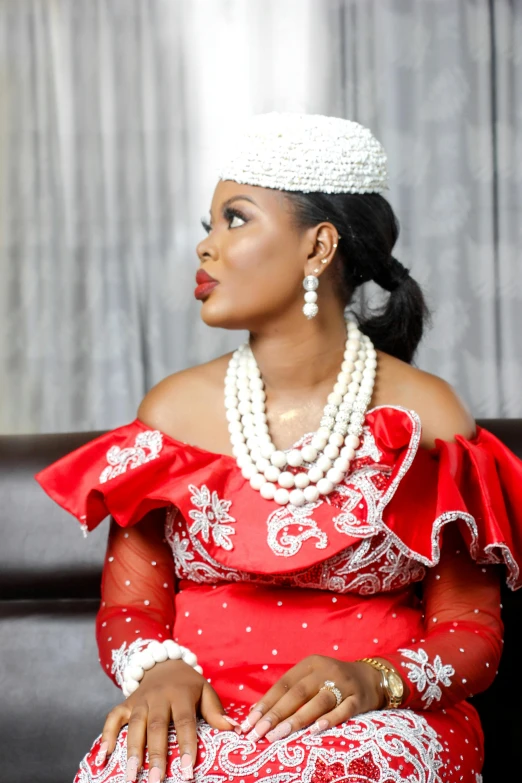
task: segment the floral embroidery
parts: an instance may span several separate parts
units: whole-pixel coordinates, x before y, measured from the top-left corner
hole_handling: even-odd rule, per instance
[[[273,512],[267,519],[268,535],[267,541],[270,548],[276,555],[288,557],[294,555],[300,550],[303,543],[312,537],[317,538],[316,549],[324,549],[328,544],[327,535],[319,528],[315,520],[309,517],[322,501],[314,503],[309,503],[302,507],[286,506],[280,508]],[[296,533],[289,532],[293,526],[297,526]]]
[[[332,520],[337,531],[350,536],[371,536],[381,532],[382,526],[378,506],[383,492],[377,488],[373,480],[376,475],[381,475],[387,471],[382,466],[366,466],[350,476],[348,485],[340,485],[337,489],[337,502],[342,512]]]
[[[178,533],[174,533],[170,541],[174,556],[177,564],[182,568],[186,569],[190,568],[190,561],[194,561],[194,554],[189,549],[189,538],[182,538]]]
[[[201,542],[189,532],[189,538],[183,538],[181,534],[185,527],[184,519],[176,508],[172,507],[167,512],[165,527],[165,536],[172,550],[177,578],[190,580],[199,584],[214,584],[220,581],[237,582],[247,582],[266,585],[275,584],[279,586],[327,590],[336,593],[357,593],[361,595],[369,595],[386,590],[392,590],[422,579],[426,569],[418,562],[405,556],[384,533],[356,544],[315,566],[283,575],[253,574],[226,566],[211,557]]]
[[[390,500],[400,479],[391,480],[389,466],[379,463],[382,458],[370,428],[365,425],[361,445],[357,452],[357,467],[333,493],[325,499],[299,507],[286,506],[276,509],[267,518],[268,545],[274,554],[287,558],[297,553],[305,542],[315,538],[315,548],[324,549],[328,544],[328,537],[313,517],[315,510],[325,502],[340,511],[331,521],[338,532],[358,538],[357,542],[322,562],[319,568],[314,566],[282,575],[253,574],[226,566],[211,557],[204,545],[212,535],[213,525],[227,537],[234,532],[228,525],[221,525],[220,521],[236,521],[227,515],[232,501],[221,500],[205,486],[200,489],[191,486],[192,500],[199,510],[187,512],[196,522],[189,526],[175,508],[166,515],[166,537],[172,549],[177,579],[188,579],[199,584],[214,584],[220,581],[258,583],[326,590],[338,593],[355,593],[369,595],[398,588],[423,579],[426,567],[386,528],[382,518],[384,507]],[[401,467],[401,478],[413,460],[420,435],[420,422],[412,415],[413,432],[405,466]],[[295,446],[303,446],[313,435],[307,433]],[[384,481],[375,483],[378,477]]]
[[[150,461],[157,458],[162,450],[163,442],[162,434],[158,431],[151,430],[139,433],[136,437],[134,447],[129,447],[122,449],[117,446],[111,447],[108,451],[106,457],[108,465],[102,472],[99,478],[99,483],[104,483],[111,479],[126,472],[128,468],[133,469]]]
[[[325,760],[319,757],[312,777],[309,783],[323,783],[333,781],[336,783],[350,783],[355,780],[361,780],[374,781],[377,783],[392,783],[396,778],[389,777],[385,770],[383,778],[382,774],[383,770],[378,767],[379,760],[375,761],[371,752],[365,752],[357,758],[353,758],[347,761],[346,759],[334,761],[328,764]]]
[[[436,733],[423,716],[407,710],[386,710],[358,715],[349,721],[328,729],[314,737],[305,729],[269,745],[263,743],[255,745],[244,736],[239,736],[231,731],[216,731],[200,718],[196,724],[200,749],[194,771],[196,780],[218,783],[225,780],[263,781],[267,783],[356,783],[364,781],[375,783],[435,783],[442,779],[444,749]],[[123,726],[116,739],[115,748],[104,763],[103,781],[124,779],[127,756],[127,726]],[[96,765],[94,755],[101,742],[101,736],[81,762],[74,783],[101,783],[100,771]],[[180,781],[179,750],[175,730],[171,724],[168,734],[168,749],[165,781]],[[228,713],[239,720],[244,719],[244,709],[235,709]]]
[[[209,490],[205,484],[199,489],[193,485],[189,485],[189,489],[192,493],[191,501],[199,510],[189,510],[189,515],[194,521],[190,529],[192,535],[200,534],[205,543],[209,542],[210,532],[216,545],[229,551],[234,548],[229,536],[235,534],[235,530],[229,525],[222,523],[237,521],[227,513],[231,505],[231,501],[219,499],[217,492],[213,491],[211,495]]]
[[[388,590],[393,590],[422,579],[425,574],[425,568],[415,560],[405,556],[397,547],[391,537],[382,532],[372,537],[363,539],[360,543],[353,545],[326,562],[324,570],[325,581],[321,588],[341,593],[356,592],[362,595],[370,595]]]
[[[370,595],[399,588],[423,579],[426,567],[436,566],[440,558],[439,540],[442,527],[458,518],[467,524],[471,535],[470,551],[473,557],[478,553],[478,532],[476,523],[472,516],[464,512],[445,512],[432,523],[432,558],[425,557],[411,550],[388,529],[383,519],[384,510],[410,467],[417,452],[421,434],[420,420],[415,413],[398,407],[410,417],[412,432],[405,459],[392,480],[390,467],[379,462],[382,458],[370,428],[365,426],[355,470],[326,499],[297,508],[285,507],[270,513],[267,522],[269,548],[278,556],[289,557],[295,554],[307,540],[315,538],[318,550],[327,547],[327,535],[312,517],[315,510],[325,502],[340,511],[331,521],[338,531],[359,538],[356,543],[321,563],[320,568],[313,567],[276,576],[250,573],[225,566],[211,557],[204,545],[206,538],[193,535],[201,524],[208,540],[213,520],[209,520],[202,511],[188,513],[203,514],[197,525],[188,526],[180,513],[176,519],[177,533],[188,532],[189,543],[180,548],[173,538],[173,524],[166,536],[173,551],[177,577],[191,580],[200,584],[212,584],[223,580],[231,582],[245,581],[255,583],[321,589],[339,593],[354,593]],[[232,501],[211,500],[209,488],[195,489],[199,501],[216,516],[212,502],[227,513]],[[486,549],[487,557],[478,562],[493,562],[500,559],[497,552]],[[307,434],[295,446],[302,445],[312,436]],[[224,532],[227,539],[234,532],[231,528]],[[187,557],[192,552],[193,560]]]
[[[232,582],[248,581],[250,575],[232,568],[228,568],[211,557],[198,538],[192,535],[192,527],[188,529],[189,539],[183,539],[178,532],[173,532],[176,525],[180,531],[185,527],[185,521],[177,508],[171,506],[167,512],[165,526],[165,537],[173,552],[176,578],[181,579],[189,579],[198,584],[212,584],[224,580]],[[183,544],[187,540],[187,545]]]
[[[127,642],[125,642],[118,648],[111,651],[112,662],[111,671],[121,689],[123,683],[123,673],[131,657],[135,652],[139,652],[148,646],[152,639],[147,639],[137,638],[127,646]]]
[[[363,440],[357,452],[356,464],[362,463],[362,467],[357,467],[352,474],[346,477],[345,483],[338,486],[334,494],[340,496],[339,500],[342,513],[332,521],[337,530],[348,535],[371,535],[379,530],[374,524],[369,530],[363,520],[368,516],[358,508],[363,499],[368,507],[371,501],[374,508],[381,494],[367,478],[365,486],[361,483],[367,472],[369,476],[382,472],[383,466],[371,464],[380,460],[381,456],[369,427],[365,426],[363,430]],[[304,542],[312,538],[317,538],[316,549],[324,549],[328,544],[327,534],[319,528],[316,521],[309,516],[325,502],[332,504],[332,498],[327,495],[325,500],[321,499],[314,503],[308,503],[302,507],[286,506],[274,511],[267,519],[268,536],[267,540],[270,548],[277,556],[289,557],[299,552]],[[314,434],[310,433],[302,437],[297,445],[301,447],[311,442]],[[357,516],[351,512],[356,508],[360,511]],[[296,534],[290,531],[296,526]]]
[[[406,658],[414,662],[401,664],[409,670],[408,679],[415,685],[420,693],[423,693],[422,700],[426,702],[426,709],[430,706],[434,700],[440,701],[442,693],[439,683],[449,688],[451,685],[451,676],[455,674],[454,668],[450,665],[443,665],[440,656],[436,655],[431,665],[426,651],[420,647],[416,653],[414,650],[402,649],[398,651]]]

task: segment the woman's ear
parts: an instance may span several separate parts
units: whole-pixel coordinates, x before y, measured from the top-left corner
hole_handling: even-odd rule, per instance
[[[334,258],[338,243],[339,236],[336,228],[330,223],[320,223],[315,229],[316,234],[313,249],[307,260],[304,271],[305,276],[310,275],[319,275],[323,269],[327,268]]]

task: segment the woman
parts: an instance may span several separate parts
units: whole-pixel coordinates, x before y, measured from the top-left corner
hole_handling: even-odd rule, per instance
[[[498,563],[506,562],[510,586],[519,587],[522,463],[486,430],[479,429],[449,384],[410,365],[427,317],[420,287],[392,254],[399,228],[382,191],[386,189],[386,159],[382,147],[367,129],[347,120],[310,115],[272,113],[255,117],[239,139],[214,191],[207,237],[200,242],[196,293],[206,325],[250,331],[249,342],[235,352],[166,378],[144,398],[135,421],[94,440],[38,474],[43,489],[91,530],[108,514],[112,516],[97,624],[97,639],[103,668],[127,697],[109,713],[102,732],[82,762],[75,783],[128,780],[269,781],[276,783],[343,781],[480,781],[484,743],[476,710],[465,700],[493,682],[502,650]],[[356,322],[344,313],[356,287],[372,279],[390,293],[383,311]],[[506,496],[502,486],[520,487]]]

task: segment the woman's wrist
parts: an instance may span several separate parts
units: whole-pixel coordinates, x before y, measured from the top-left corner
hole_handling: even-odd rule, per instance
[[[402,683],[404,693],[403,698],[403,704],[410,694],[410,690],[408,686],[408,682],[401,671],[391,662],[387,659],[379,657],[375,657],[375,661],[376,660],[381,663],[389,669],[395,673],[395,675],[399,677]]]
[[[360,660],[354,662],[359,666],[362,666],[361,671],[364,672],[363,676],[368,683],[368,687],[374,691],[376,695],[376,703],[374,709],[379,710],[385,708],[387,702],[386,695],[383,688],[381,673],[375,668]]]
[[[403,705],[407,692],[404,680],[393,664],[384,658],[372,656],[366,658],[358,659],[357,663],[361,663],[365,664],[366,668],[372,670],[374,674],[374,678],[378,676],[380,691],[379,697],[380,703],[378,709],[391,708],[397,708]]]
[[[143,650],[133,653],[123,671],[122,692],[127,699],[138,687],[146,672],[152,669],[156,664],[171,660],[179,660],[194,668],[200,675],[204,672],[198,664],[196,655],[187,648],[169,639],[162,642],[155,640],[151,641]]]

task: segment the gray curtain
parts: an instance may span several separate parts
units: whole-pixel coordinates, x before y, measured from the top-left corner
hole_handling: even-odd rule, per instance
[[[215,182],[215,165],[238,118],[273,109],[333,114],[357,120],[370,127],[387,149],[392,187],[389,196],[403,227],[396,254],[425,287],[434,312],[434,325],[418,355],[418,365],[453,382],[476,416],[522,416],[522,362],[518,336],[522,331],[522,274],[516,254],[521,232],[522,146],[522,3],[486,0],[0,0],[0,432],[31,432],[114,427],[133,418],[144,391],[167,374],[233,349],[246,335],[209,329],[199,321],[199,306],[193,299],[193,275],[199,263],[194,248],[203,235],[198,219],[208,211]]]

